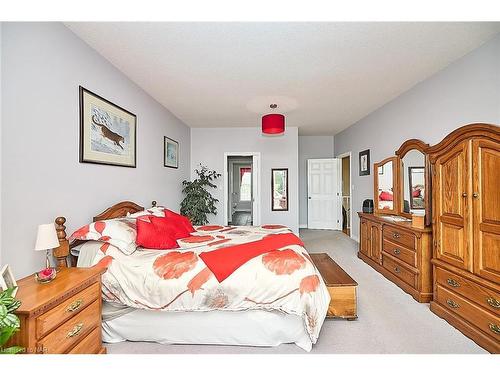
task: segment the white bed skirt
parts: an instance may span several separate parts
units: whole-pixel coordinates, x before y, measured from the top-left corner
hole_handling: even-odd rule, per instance
[[[103,322],[103,342],[114,343],[124,341],[141,341],[156,342],[164,344],[199,344],[222,345],[263,346],[277,346],[283,343],[294,343],[301,348],[307,351],[312,350],[312,344],[307,334],[301,317],[272,311],[253,310],[237,312],[223,311],[199,312],[171,312],[144,310],[137,309],[112,320]]]

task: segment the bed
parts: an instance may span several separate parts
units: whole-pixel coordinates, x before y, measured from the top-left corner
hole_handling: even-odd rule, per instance
[[[265,225],[257,227],[229,227],[209,225],[199,227],[187,238],[178,240],[179,248],[168,250],[153,250],[139,247],[129,255],[105,241],[108,236],[89,241],[74,240],[70,243],[72,264],[81,267],[103,267],[107,269],[103,276],[103,341],[110,343],[125,341],[149,341],[167,344],[203,344],[222,345],[275,346],[285,343],[293,343],[309,352],[318,337],[327,312],[330,296],[321,277],[300,240],[286,227],[279,225]],[[120,202],[94,217],[91,225],[102,227],[102,223],[123,222],[130,226],[139,214],[163,209],[153,202],[153,207],[147,210],[132,202]],[[228,272],[228,268],[242,250],[257,251],[260,246],[261,252]]]

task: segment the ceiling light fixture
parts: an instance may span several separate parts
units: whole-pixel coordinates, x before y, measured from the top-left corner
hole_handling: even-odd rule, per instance
[[[283,134],[285,130],[285,116],[281,114],[273,113],[262,116],[262,132],[265,134],[277,135],[278,134]],[[277,108],[277,104],[271,104],[270,107],[273,110]]]

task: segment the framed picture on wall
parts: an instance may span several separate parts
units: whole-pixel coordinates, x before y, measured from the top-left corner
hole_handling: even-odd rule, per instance
[[[370,149],[359,152],[359,176],[371,175],[370,174]]]
[[[164,136],[164,166],[171,168],[178,168],[179,156],[179,143],[171,138]]]
[[[90,163],[110,165],[136,168],[136,115],[92,92],[80,86],[79,88],[80,110],[80,140],[79,159],[81,163]]]

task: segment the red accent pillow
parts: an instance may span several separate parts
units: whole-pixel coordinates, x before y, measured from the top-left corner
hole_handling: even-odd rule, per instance
[[[155,216],[140,216],[136,221],[137,232],[136,243],[139,246],[150,249],[173,249],[179,247],[174,236],[174,231],[165,230],[163,227],[154,222]]]
[[[173,219],[179,222],[188,232],[188,234],[194,232],[195,232],[195,230],[192,225],[189,219],[189,218],[179,214],[167,209],[164,210],[165,214],[165,217],[168,218]]]
[[[171,236],[177,240],[178,239],[189,237],[190,233],[186,229],[182,223],[175,219],[163,217],[155,217],[151,218],[153,223],[159,230],[164,231],[170,233]]]
[[[385,191],[382,191],[379,196],[379,199],[382,201],[393,201],[393,194],[390,193]]]

